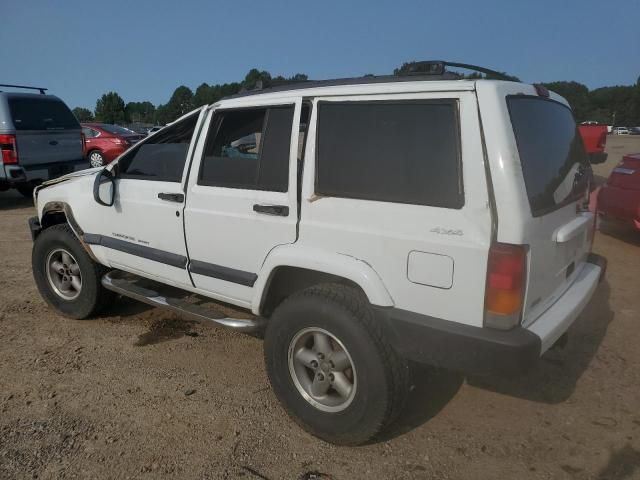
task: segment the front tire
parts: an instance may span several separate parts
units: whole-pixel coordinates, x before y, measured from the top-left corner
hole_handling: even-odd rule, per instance
[[[59,224],[46,229],[37,238],[32,249],[32,269],[38,290],[48,304],[65,316],[76,319],[84,319],[96,313],[109,303],[113,298],[113,293],[105,289],[101,283],[102,275],[107,272],[105,267],[93,261],[75,236],[67,224]]]
[[[291,296],[277,308],[268,323],[264,345],[266,368],[276,395],[290,416],[307,431],[328,442],[343,445],[357,445],[367,442],[393,422],[404,406],[409,392],[409,369],[406,361],[399,357],[385,340],[366,299],[354,288],[338,284],[326,284],[312,287]]]
[[[105,162],[104,156],[101,152],[97,150],[94,150],[90,152],[88,156],[90,167],[94,168],[104,166]]]

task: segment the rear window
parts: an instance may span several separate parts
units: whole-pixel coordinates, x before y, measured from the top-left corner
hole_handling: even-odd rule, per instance
[[[9,98],[8,102],[15,130],[55,130],[80,129],[80,125],[74,115],[64,103],[58,99],[46,98],[21,98]]]
[[[135,132],[126,128],[115,125],[109,124],[101,124],[97,126],[107,132],[118,135],[130,135],[135,134]]]
[[[570,109],[559,102],[538,97],[514,96],[506,98],[518,149],[529,202],[533,216],[541,216],[573,201],[583,195],[588,184],[590,168],[583,144]]]
[[[464,202],[461,177],[460,158],[460,139],[457,115],[457,102],[453,100],[414,101],[339,102],[319,102],[318,111],[317,169],[316,192],[330,196],[451,208],[461,208]]]

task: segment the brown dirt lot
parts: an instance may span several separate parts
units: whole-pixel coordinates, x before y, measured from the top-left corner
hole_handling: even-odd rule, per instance
[[[567,347],[549,352],[532,372],[516,380],[468,379],[443,371],[418,370],[410,404],[396,428],[377,441],[359,448],[337,447],[323,443],[300,430],[286,415],[271,391],[263,368],[261,340],[204,325],[185,322],[172,314],[122,300],[106,316],[88,321],[71,321],[53,313],[41,299],[32,280],[30,262],[31,242],[25,220],[35,212],[29,202],[13,193],[0,192],[0,478],[215,478],[280,479],[432,478],[445,479],[640,479],[640,237],[618,233],[597,235],[594,250],[610,259],[608,277],[572,329]],[[609,138],[610,160],[596,172],[604,177],[624,152],[640,151],[640,138]]]

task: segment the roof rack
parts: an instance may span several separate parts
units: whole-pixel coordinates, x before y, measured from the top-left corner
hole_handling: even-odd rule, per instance
[[[469,64],[441,61],[423,61],[412,63],[408,70],[398,75],[367,76],[324,80],[283,80],[272,83],[270,87],[263,88],[263,84],[260,79],[252,90],[243,89],[238,93],[223,98],[228,99],[267,93],[320,87],[397,82],[445,80],[458,80],[462,78],[460,74],[446,70],[447,66],[456,67],[483,73],[505,81],[514,79],[503,73],[490,69]]]
[[[19,85],[1,84],[0,83],[0,87],[19,88],[21,89],[38,90],[43,96],[48,89],[47,88],[39,87],[23,86]]]

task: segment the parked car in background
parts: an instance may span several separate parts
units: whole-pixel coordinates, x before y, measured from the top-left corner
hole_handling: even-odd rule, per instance
[[[146,136],[116,125],[100,123],[83,123],[82,127],[85,138],[84,155],[89,161],[90,167],[97,167],[105,165],[111,162],[130,147]]]
[[[640,126],[636,127],[633,127],[629,128],[629,131],[630,135],[640,135]]]
[[[1,88],[36,90],[41,93],[0,92],[0,191],[14,188],[27,197],[31,196],[35,185],[71,172],[85,168],[87,164],[83,157],[82,137],[80,124],[65,103],[56,96],[45,94],[46,88],[41,88],[7,85],[0,85]]]
[[[615,135],[629,135],[629,129],[626,127],[614,127],[612,133]]]
[[[607,155],[604,151],[607,137],[607,126],[597,124],[597,122],[584,122],[578,126],[578,128],[584,144],[586,152],[589,156],[589,160],[591,164],[598,164],[603,163],[607,160]]]
[[[607,181],[601,188],[598,197],[597,209],[601,222],[615,224],[640,230],[640,153],[624,156],[621,162],[614,168]]]
[[[150,135],[158,131],[164,127],[162,126],[153,126],[147,130],[147,135]]]

